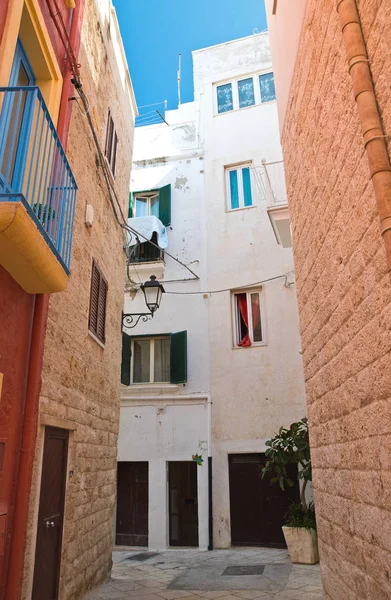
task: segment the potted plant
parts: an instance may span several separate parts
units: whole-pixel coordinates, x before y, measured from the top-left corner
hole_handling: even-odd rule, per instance
[[[262,470],[262,478],[267,474],[272,475],[271,482],[278,482],[283,491],[287,486],[293,487],[294,482],[288,475],[287,465],[297,464],[297,477],[300,483],[300,503],[291,505],[287,515],[287,521],[282,528],[290,557],[292,563],[313,564],[319,561],[316,527],[315,512],[313,503],[307,503],[305,492],[308,482],[312,480],[312,474],[308,427],[308,420],[304,417],[301,421],[291,424],[289,429],[282,427],[274,437],[266,442],[267,448],[265,452],[266,462]]]

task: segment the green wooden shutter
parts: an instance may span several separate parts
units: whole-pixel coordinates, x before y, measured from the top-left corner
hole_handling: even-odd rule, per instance
[[[187,331],[181,331],[170,335],[170,383],[185,383],[187,380]]]
[[[122,353],[121,376],[121,383],[125,385],[130,385],[130,371],[131,349],[131,336],[129,336],[123,332],[122,335]]]
[[[171,223],[171,183],[159,189],[159,216],[160,220],[165,226],[169,226]]]
[[[129,197],[129,205],[128,214],[128,218],[132,218],[133,216],[133,209],[134,199],[133,192],[130,192]]]

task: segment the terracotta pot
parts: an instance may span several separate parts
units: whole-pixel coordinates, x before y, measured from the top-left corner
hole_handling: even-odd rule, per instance
[[[292,563],[297,564],[314,564],[319,562],[317,535],[315,529],[298,528],[283,526],[282,528],[286,543],[288,548],[288,552]]]

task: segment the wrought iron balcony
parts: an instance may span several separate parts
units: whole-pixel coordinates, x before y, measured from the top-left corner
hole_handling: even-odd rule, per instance
[[[59,291],[66,287],[70,266],[77,186],[71,169],[39,88],[35,86],[22,86],[20,87],[0,87],[0,262],[29,293],[38,293],[48,291]],[[15,234],[9,241],[9,251],[24,253],[24,257],[19,257],[18,267],[12,267],[4,249],[4,240],[11,222],[7,225],[9,216],[18,213],[26,228],[26,213],[31,223],[32,230],[23,234],[31,237],[30,256],[26,256],[26,248],[15,247]],[[49,256],[47,250],[37,247],[43,239],[64,273],[60,274],[54,266],[46,264]],[[36,270],[37,281],[24,285],[25,276],[19,269],[29,266]],[[49,271],[55,274],[51,280],[44,274]],[[18,231],[16,237],[22,237],[22,232]]]

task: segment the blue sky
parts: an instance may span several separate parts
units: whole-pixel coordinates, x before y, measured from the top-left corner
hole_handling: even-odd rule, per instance
[[[116,9],[137,101],[139,106],[168,100],[168,109],[177,108],[177,86],[176,75],[178,63],[178,54],[182,53],[181,102],[193,101],[192,65],[191,51],[252,34],[256,27],[260,32],[266,28],[266,20],[263,0],[165,0],[112,0]],[[140,109],[140,114],[148,112],[161,106]]]

